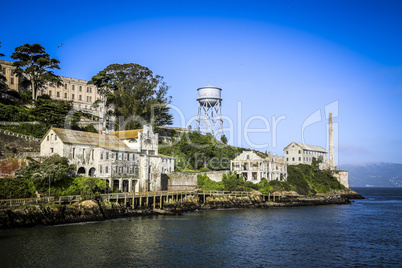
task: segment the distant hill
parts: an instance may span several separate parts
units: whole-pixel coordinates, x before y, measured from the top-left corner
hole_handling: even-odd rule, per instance
[[[367,186],[378,187],[402,187],[402,164],[388,163],[369,163],[371,164],[357,165],[343,165],[339,166],[340,169],[349,171],[349,183],[351,187],[363,187]]]

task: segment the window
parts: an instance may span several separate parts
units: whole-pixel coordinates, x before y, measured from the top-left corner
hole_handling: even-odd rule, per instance
[[[49,95],[51,98],[52,94],[52,91],[50,89],[49,91]]]
[[[295,161],[295,159],[296,158],[292,157],[292,161]]]
[[[286,154],[288,154],[288,151],[286,151]]]
[[[82,95],[79,95],[79,100],[82,100]]]
[[[75,148],[71,149],[73,150],[72,153],[72,157],[74,160],[75,156]]]
[[[64,98],[67,99],[67,93],[64,93]]]
[[[79,86],[79,91],[82,92],[82,86]]]
[[[301,161],[301,157],[299,157],[299,161]]]
[[[106,166],[105,169],[105,173],[108,173],[108,166]]]
[[[74,101],[75,96],[76,95],[72,94],[72,98]]]
[[[12,77],[10,81],[10,82],[13,86],[14,82],[14,78]]]
[[[119,170],[117,165],[116,168],[116,173],[119,173]]]
[[[47,136],[47,141],[49,141],[50,137],[50,135]]]
[[[109,158],[109,153],[107,151],[106,156],[106,160],[110,159]]]
[[[100,173],[102,173],[102,165],[100,165],[99,170]]]
[[[60,92],[57,92],[57,98],[61,97],[60,96]]]
[[[55,142],[57,139],[57,135],[55,135]]]
[[[69,88],[68,87],[66,83],[65,85],[65,89]]]
[[[301,154],[301,151],[299,150],[298,149],[298,153]]]
[[[103,153],[101,153],[100,158],[101,159],[103,159]]]
[[[87,96],[87,102],[89,102],[89,96]]]
[[[54,152],[54,148],[50,148],[52,154]]]
[[[83,149],[82,159],[85,160],[85,149]]]
[[[72,85],[72,90],[75,90],[75,85]]]
[[[289,158],[286,158],[286,161],[289,161]]]

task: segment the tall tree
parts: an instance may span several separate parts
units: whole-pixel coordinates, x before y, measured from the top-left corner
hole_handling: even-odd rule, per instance
[[[37,91],[45,87],[47,83],[53,83],[51,84],[61,85],[61,78],[53,73],[53,69],[60,69],[58,60],[50,57],[43,47],[39,44],[26,44],[15,48],[15,52],[11,56],[11,58],[17,60],[12,64],[16,67],[15,72],[19,77],[22,77],[24,73],[26,75],[26,79],[21,79],[21,86],[28,88],[30,85],[32,92],[32,99],[35,100],[37,99]]]
[[[108,107],[113,106],[114,116],[124,116],[125,120],[124,125],[119,125],[119,129],[133,129],[138,128],[146,122],[156,126],[167,125],[171,125],[173,117],[170,113],[168,105],[171,101],[171,97],[167,95],[168,87],[161,76],[152,74],[154,73],[146,67],[137,64],[132,63],[128,64],[111,64],[92,78],[89,84],[94,84],[101,92],[105,98],[106,106]]]
[[[2,67],[0,63],[0,92],[4,91],[7,87],[6,84],[6,80],[7,80],[5,76],[2,73]],[[0,52],[0,57],[4,57],[5,55],[1,53]],[[0,43],[0,48],[1,46],[1,41]]]

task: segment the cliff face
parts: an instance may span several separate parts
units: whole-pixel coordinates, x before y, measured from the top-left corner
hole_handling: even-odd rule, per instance
[[[24,152],[38,153],[40,150],[40,143],[37,141],[32,140],[28,140],[18,137],[11,136],[0,132],[0,158],[11,158],[16,156],[14,155]]]
[[[139,211],[113,204],[106,204],[90,200],[79,204],[67,205],[44,205],[26,206],[22,208],[14,209],[4,209],[0,210],[0,228],[7,228],[30,227],[40,225],[51,225],[60,224],[102,220],[123,217],[127,216],[146,215],[147,211]]]

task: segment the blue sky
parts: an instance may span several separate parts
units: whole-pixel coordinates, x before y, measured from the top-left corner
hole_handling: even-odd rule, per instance
[[[61,61],[59,75],[89,80],[96,73],[112,63],[137,63],[148,67],[157,74],[162,75],[171,87],[172,104],[179,108],[186,117],[183,123],[175,112],[175,126],[187,125],[187,120],[196,114],[197,88],[210,85],[222,88],[223,113],[233,120],[234,130],[229,143],[239,146],[256,147],[260,150],[283,154],[283,148],[293,141],[309,143],[327,148],[327,114],[332,111],[334,115],[337,163],[389,162],[402,163],[402,32],[402,1],[286,1],[282,0],[264,1],[189,1],[49,1],[19,1],[18,7],[9,1],[2,4],[0,50],[8,61],[15,47],[27,43],[38,43],[44,46],[49,54]],[[243,134],[247,120],[251,120],[248,128],[266,129],[259,133],[251,133],[246,140]]]

